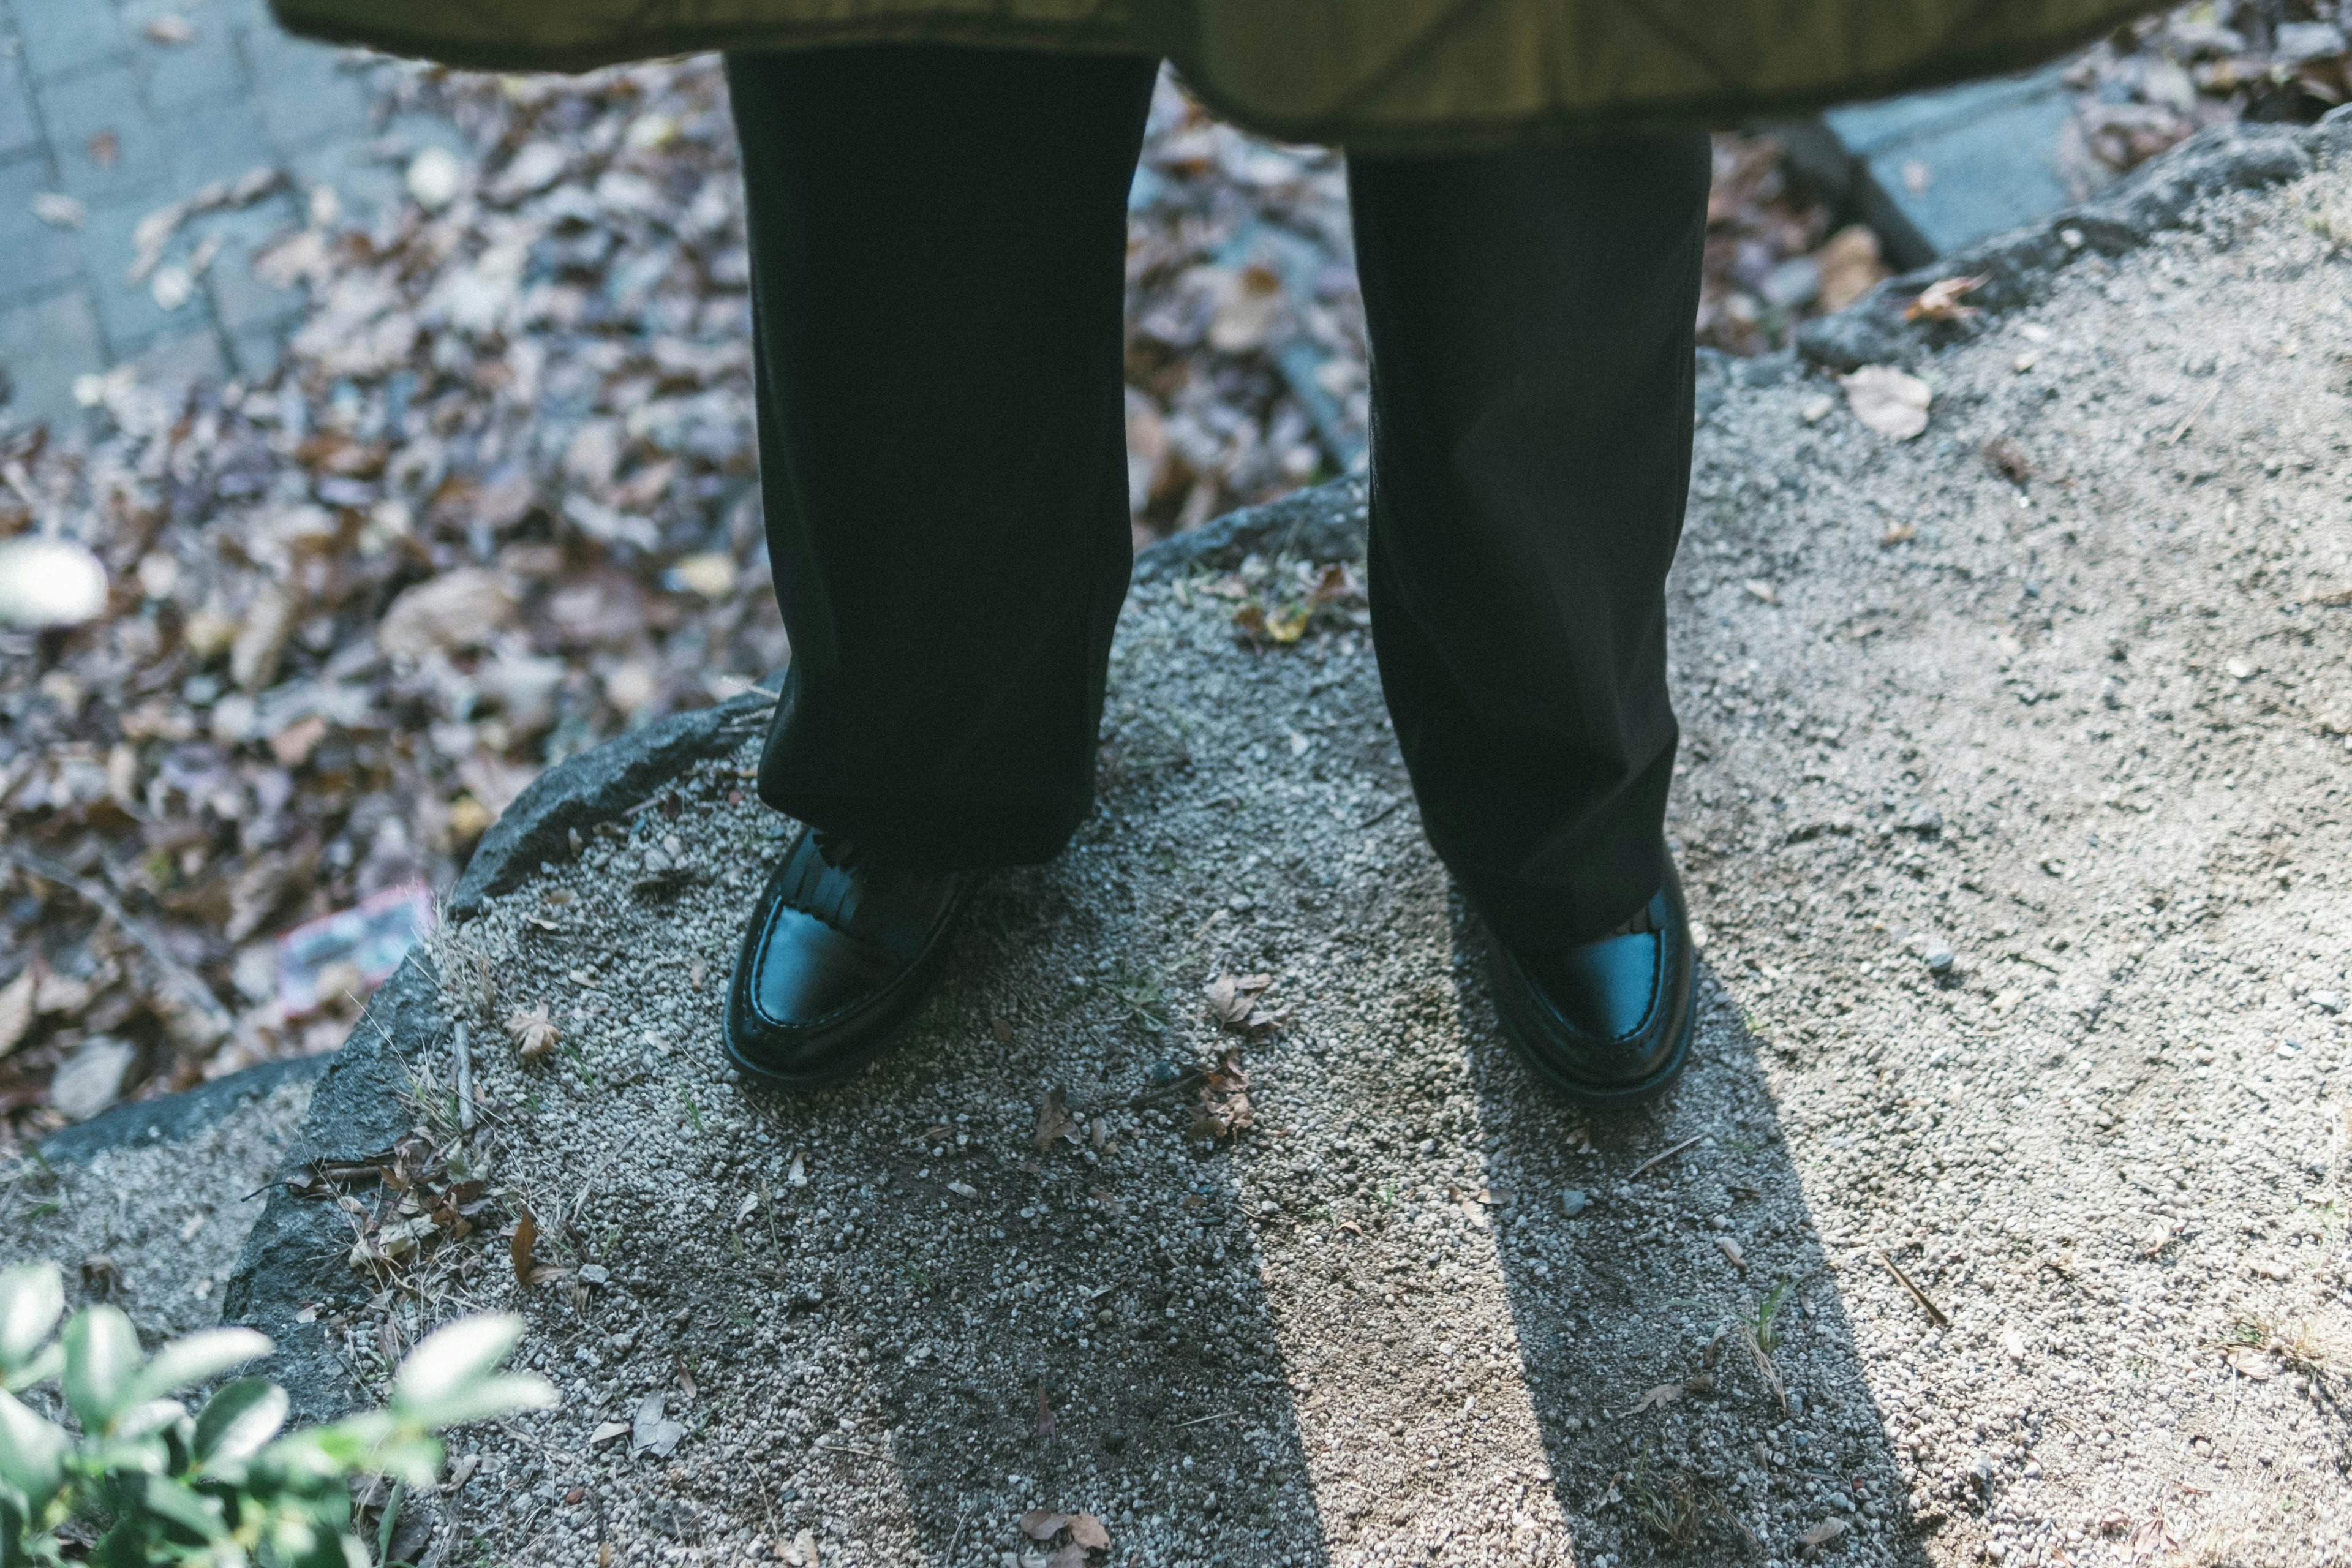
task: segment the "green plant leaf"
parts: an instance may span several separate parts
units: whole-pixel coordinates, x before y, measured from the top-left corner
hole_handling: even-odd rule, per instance
[[[64,1363],[64,1353],[61,1345],[52,1342],[35,1353],[31,1358],[0,1378],[0,1384],[12,1392],[20,1391],[60,1376]]]
[[[439,1471],[446,1450],[438,1438],[427,1436],[404,1436],[376,1450],[369,1458],[364,1468],[415,1487],[431,1486]]]
[[[176,1525],[205,1541],[215,1540],[226,1533],[223,1504],[218,1500],[205,1495],[166,1476],[148,1475],[138,1495],[141,1505],[150,1515]]]
[[[245,1362],[273,1352],[274,1343],[265,1335],[246,1328],[224,1328],[194,1333],[163,1345],[132,1380],[125,1394],[125,1403],[136,1403],[167,1394],[190,1384],[205,1382]]]
[[[0,1481],[16,1489],[36,1512],[45,1505],[62,1484],[64,1459],[71,1445],[68,1434],[4,1391],[0,1393]]]
[[[392,1402],[394,1409],[436,1427],[461,1418],[438,1415],[439,1406],[459,1396],[502,1364],[525,1330],[524,1321],[515,1314],[485,1314],[451,1322],[429,1335],[404,1359],[396,1376]]]
[[[397,1528],[400,1512],[406,1497],[407,1482],[403,1479],[395,1483],[383,1510],[377,1530],[376,1561],[388,1568],[391,1562],[391,1543]]]
[[[13,1374],[32,1359],[48,1339],[64,1308],[62,1274],[54,1263],[36,1262],[0,1270],[0,1373],[10,1373],[10,1386],[16,1386]]]
[[[125,1396],[142,1360],[136,1333],[127,1315],[116,1308],[103,1305],[82,1310],[68,1324],[62,1338],[66,1359],[62,1378],[65,1397],[89,1434],[109,1431],[115,1417],[128,1402]]]
[[[406,1418],[436,1430],[504,1415],[521,1409],[549,1408],[558,1403],[557,1392],[550,1383],[536,1374],[521,1373],[487,1377],[445,1394],[430,1405],[401,1405],[395,1395],[395,1410]]]
[[[192,1444],[193,1456],[204,1469],[243,1461],[258,1452],[281,1429],[289,1407],[286,1391],[263,1377],[246,1377],[228,1383],[209,1400],[196,1419]]]

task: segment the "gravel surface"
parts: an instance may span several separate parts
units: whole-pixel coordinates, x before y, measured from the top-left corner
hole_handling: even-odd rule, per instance
[[[1673,588],[1685,763],[1669,823],[1705,935],[1699,1037],[1689,1077],[1654,1112],[1595,1123],[1549,1100],[1499,1045],[1469,921],[1420,838],[1347,576],[1286,561],[1139,584],[1116,651],[1100,809],[1058,862],[985,887],[942,996],[898,1055],[845,1087],[802,1102],[747,1094],[714,1042],[738,922],[786,827],[750,797],[751,751],[708,769],[443,938],[488,1129],[462,1169],[536,1230],[527,1289],[493,1228],[383,1264],[375,1309],[327,1321],[363,1373],[446,1312],[517,1304],[534,1320],[523,1355],[564,1388],[560,1411],[460,1437],[435,1550],[494,1562],[852,1564],[1472,1563],[2328,1563],[2347,1557],[2347,994],[2344,791],[2352,757],[2352,568],[2341,173],[2210,207],[2195,226],[2119,260],[2076,259],[2044,301],[1916,366],[1934,392],[1925,435],[1895,443],[1856,422],[1834,381],[1786,362],[1707,366],[1689,531]],[[1098,1515],[1109,1552],[1021,1529],[1033,1509]],[[526,1064],[502,1025],[543,1006],[559,1038]],[[446,1079],[420,1084],[421,1121],[448,1143]]]
[[[84,1300],[109,1300],[126,1310],[149,1343],[212,1326],[219,1321],[222,1292],[269,1185],[309,1108],[314,1080],[306,1075],[251,1095],[168,1134],[162,1129],[74,1156],[43,1160],[20,1155],[0,1167],[0,1267],[39,1258],[59,1263]]]

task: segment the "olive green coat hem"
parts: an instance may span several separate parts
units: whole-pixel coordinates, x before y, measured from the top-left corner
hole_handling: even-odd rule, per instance
[[[300,35],[477,69],[581,71],[635,60],[699,52],[913,42],[1168,57],[1202,100],[1245,128],[1283,141],[1328,142],[1367,152],[1456,151],[1680,126],[1725,125],[2029,67],[2095,37],[2147,7],[2116,0],[271,0],[280,21]]]

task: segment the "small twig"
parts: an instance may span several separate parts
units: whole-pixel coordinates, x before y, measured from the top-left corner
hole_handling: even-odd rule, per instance
[[[967,1504],[961,1513],[956,1526],[941,1561],[950,1563],[953,1562],[954,1552],[971,1511],[971,1504]]]
[[[1702,1141],[1703,1133],[1685,1140],[1654,1156],[1638,1166],[1629,1174],[1628,1181],[1637,1178],[1652,1168],[1694,1146]]]
[[[472,1068],[467,1025],[462,1021],[455,1024],[453,1047],[460,1131],[469,1137],[477,1128],[477,1115],[473,1093]]]
[[[1176,1430],[1219,1420],[1235,1417],[1240,1413],[1229,1411],[1213,1414],[1173,1424],[1170,1430]]]
[[[1889,1253],[1882,1248],[1878,1254],[1882,1261],[1894,1277],[1927,1313],[1934,1325],[1940,1328],[1948,1326],[1949,1319],[1894,1260]]]
[[[2194,411],[2182,421],[2162,443],[2168,446],[2177,445],[2186,435],[2194,424],[2208,409],[2218,395],[2221,386],[2218,380]]]
[[[825,1446],[824,1452],[827,1454],[841,1453],[879,1460],[886,1460],[889,1456],[879,1452],[838,1443]]]
[[[236,1022],[199,978],[172,955],[157,935],[129,914],[110,891],[38,855],[11,848],[0,848],[0,856],[23,870],[70,890],[102,911],[150,956],[151,960],[222,1035],[233,1033]]]
[[[1356,826],[1359,830],[1373,826],[1396,811],[1402,803],[1402,796],[1391,799],[1384,805],[1360,820]]]

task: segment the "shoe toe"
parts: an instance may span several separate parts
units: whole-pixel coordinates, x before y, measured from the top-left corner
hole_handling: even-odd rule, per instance
[[[810,1027],[856,1005],[889,979],[895,967],[888,956],[837,931],[808,913],[779,905],[758,939],[759,950],[753,957],[750,1001],[763,1023],[783,1029]]]
[[[1655,1007],[1659,991],[1661,938],[1651,932],[1613,937],[1575,948],[1528,965],[1531,974],[1572,1032],[1598,1043],[1629,1038],[1639,1032]]]

